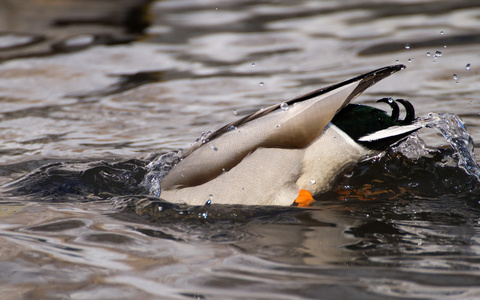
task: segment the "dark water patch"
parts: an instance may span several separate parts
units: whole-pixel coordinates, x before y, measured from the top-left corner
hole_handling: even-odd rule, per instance
[[[57,112],[62,112],[67,104],[60,104],[56,105],[45,105],[37,107],[30,107],[23,109],[9,111],[1,113],[2,117],[2,120],[19,119],[26,117],[34,117],[47,118],[56,119],[52,115]]]
[[[183,239],[178,238],[171,234],[169,234],[161,230],[157,230],[144,228],[136,227],[132,227],[131,229],[135,231],[139,232],[150,237],[164,239],[176,241],[180,241]]]
[[[347,264],[354,266],[367,266],[412,267],[428,269],[463,270],[467,271],[478,270],[478,266],[464,262],[462,257],[475,257],[480,245],[475,237],[479,228],[478,222],[480,214],[477,201],[475,205],[457,197],[453,197],[440,199],[436,198],[400,197],[399,198],[368,201],[353,200],[349,203],[348,201],[336,206],[336,210],[343,208],[346,217],[357,220],[353,226],[348,224],[344,234],[354,237],[353,241],[346,241],[341,247],[349,251],[352,258]],[[337,226],[341,226],[344,221],[340,217]]]
[[[127,236],[118,234],[110,233],[97,233],[95,234],[89,234],[82,237],[82,239],[83,239],[89,242],[98,243],[118,244],[118,245],[131,243],[135,240]]]
[[[151,24],[150,11],[150,6],[153,0],[125,1],[119,1],[121,5],[116,7],[116,9],[120,8],[120,11],[108,10],[103,11],[103,15],[96,18],[91,16],[79,17],[74,16],[67,18],[60,16],[52,21],[52,26],[57,27],[98,25],[125,28],[126,32],[140,34]],[[124,7],[121,6],[123,3]]]
[[[295,207],[269,206],[217,205],[192,206],[184,204],[177,204],[168,202],[159,198],[140,195],[138,196],[129,195],[114,197],[110,199],[114,204],[115,208],[124,213],[130,213],[152,223],[159,224],[178,223],[203,224],[211,223],[216,224],[222,223],[226,224],[247,223],[269,223],[295,225],[304,224],[311,226],[336,226],[333,224],[310,219],[308,210]]]
[[[112,149],[124,149],[133,147],[134,143],[132,142],[120,142],[116,143],[82,143],[79,145],[84,146],[90,148]]]
[[[118,78],[118,82],[104,89],[81,94],[75,94],[69,95],[67,96],[81,99],[96,97],[102,97],[110,95],[117,94],[148,84],[159,82],[163,82],[172,80],[190,78],[194,77],[192,73],[174,70],[145,71],[129,74],[111,74],[108,76]]]
[[[348,268],[327,268],[323,269],[286,267],[281,267],[277,269],[290,273],[294,278],[297,274],[300,279],[308,274],[317,278],[328,277],[335,281],[337,280],[346,282],[344,284],[357,286],[358,295],[349,294],[345,294],[347,299],[437,299],[445,297],[459,296],[464,294],[468,294],[468,288],[473,288],[478,285],[480,278],[477,274],[467,274],[458,272],[414,272],[407,270],[395,270],[392,275],[391,269],[387,268],[357,268],[352,266]],[[327,293],[323,299],[338,299],[338,293],[332,290],[331,296]],[[314,289],[302,288],[302,290],[311,291],[317,290],[312,287]],[[317,296],[322,295],[323,289],[319,289]]]
[[[404,235],[405,233],[386,221],[372,220],[374,221],[367,222],[357,227],[352,228],[345,233],[349,233],[357,237],[364,237],[370,234],[379,234],[400,235]]]
[[[74,0],[62,1],[62,3],[28,0],[26,1],[16,1],[0,2],[0,17],[8,17],[8,22],[0,23],[0,31],[4,37],[9,37],[5,47],[0,48],[0,62],[12,59],[50,56],[60,53],[80,51],[96,45],[112,45],[129,43],[139,38],[151,23],[150,7],[152,0],[89,1]],[[87,35],[91,37],[91,42],[78,44],[78,36]]]
[[[173,69],[168,69],[166,70],[145,71],[129,74],[111,74],[108,76],[119,79],[117,82],[103,89],[92,91],[85,93],[80,93],[65,95],[68,97],[82,99],[91,99],[97,97],[103,97],[111,95],[118,94],[149,84],[166,82],[185,79],[195,79],[216,78],[220,75],[222,78],[233,77],[237,78],[244,77],[249,78],[253,76],[267,76],[268,72],[251,72],[245,73],[230,71],[226,71],[214,74],[206,75],[198,75],[188,71],[180,71]],[[210,66],[216,66],[223,65],[225,64],[214,61],[196,60],[196,63],[200,61],[204,64]],[[187,60],[192,57],[178,57],[178,59]]]
[[[0,177],[8,177],[12,179],[15,178],[14,174],[20,174],[24,176],[25,173],[29,173],[38,168],[44,166],[51,164],[61,163],[64,160],[54,159],[41,159],[39,160],[29,160],[27,161],[9,164],[4,164],[0,165]],[[17,149],[10,149],[8,150],[0,151],[0,155],[4,153],[10,155],[15,155],[17,150]],[[19,153],[25,153],[29,150],[23,149],[18,149],[18,154]]]
[[[30,140],[22,141],[18,141],[19,144],[27,144],[25,145],[32,144],[45,144],[59,142],[67,139],[66,136],[70,133],[62,133],[60,134],[48,134],[43,137]]]
[[[471,8],[477,8],[479,4],[468,0],[461,0],[454,3],[452,2],[434,1],[422,3],[423,2],[417,2],[413,5],[410,3],[384,3],[385,5],[380,6],[373,3],[364,3],[358,4],[358,9],[367,8],[373,12],[374,18],[385,18],[409,15],[439,15],[453,12],[453,11]],[[358,18],[353,24],[360,21],[365,22],[369,22],[372,17],[367,18]]]
[[[0,155],[18,156],[24,155],[25,154],[30,153],[35,150],[31,150],[22,148],[9,148],[11,149],[4,150],[0,150]]]
[[[62,221],[53,222],[45,224],[29,227],[25,230],[36,231],[58,232],[61,231],[75,229],[83,227],[87,226],[86,225],[83,221],[79,220],[60,220]]]
[[[413,40],[393,42],[387,42],[373,45],[363,49],[358,54],[362,56],[376,55],[383,54],[400,51],[405,51],[405,45],[407,42],[410,46],[410,49],[417,49],[421,48],[426,49],[442,49],[446,44],[450,47],[457,46],[473,45],[477,45],[480,41],[480,33],[475,33],[473,34],[457,35],[438,38],[425,38],[421,40]]]
[[[83,251],[81,248],[74,247],[64,244],[53,242],[46,238],[31,236],[23,234],[13,233],[0,233],[0,237],[1,235],[10,239],[17,239],[15,240],[23,241],[40,245],[40,246],[60,251],[65,254],[71,256],[78,257],[79,253]]]
[[[333,190],[339,195],[339,200],[357,199],[362,200],[371,200],[414,196],[432,198],[451,194],[460,195],[464,193],[475,197],[480,190],[480,185],[476,177],[468,174],[452,162],[456,159],[451,148],[446,149],[439,149],[430,153],[431,157],[421,157],[417,159],[410,159],[398,152],[390,151],[383,155],[370,160],[363,161],[347,172]],[[331,193],[323,195],[328,197]]]
[[[65,202],[66,201],[85,201],[98,200],[107,197],[112,194],[116,195],[137,194],[143,191],[140,183],[143,179],[146,173],[145,167],[146,163],[140,160],[130,160],[118,162],[107,162],[103,161],[97,162],[80,163],[68,162],[58,162],[46,165],[37,169],[16,181],[10,184],[6,188],[7,192],[14,195],[20,195],[31,196],[41,201]],[[92,195],[97,196],[97,198],[91,198]]]

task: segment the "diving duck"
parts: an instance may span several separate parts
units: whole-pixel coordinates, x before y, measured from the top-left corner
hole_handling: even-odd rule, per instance
[[[309,206],[313,201],[313,196],[329,190],[334,180],[348,167],[370,156],[378,154],[420,128],[420,126],[413,123],[415,114],[413,106],[408,101],[385,98],[378,101],[390,104],[392,112],[389,116],[385,111],[369,106],[349,103],[372,85],[398,71],[404,69],[405,65],[394,65],[377,69],[342,82],[324,87],[309,93],[255,112],[229,124],[196,141],[192,146],[181,154],[180,160],[161,181],[161,198],[171,202],[202,205],[207,202],[224,204],[265,205],[288,205]],[[405,108],[406,114],[403,120],[399,120],[399,108],[397,101]]]

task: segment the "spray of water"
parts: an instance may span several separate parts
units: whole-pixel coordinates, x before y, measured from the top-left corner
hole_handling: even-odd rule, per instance
[[[456,114],[442,113],[430,113],[425,116],[420,117],[415,121],[423,127],[435,129],[437,131],[444,137],[454,151],[454,157],[457,162],[458,167],[462,169],[468,174],[476,177],[479,182],[480,180],[480,168],[475,159],[474,150],[474,142],[472,138],[468,133],[464,122]],[[410,158],[417,158],[423,156],[428,156],[431,151],[428,147],[421,139],[414,135],[395,148]]]
[[[156,197],[160,197],[161,191],[161,187],[160,183],[162,178],[166,175],[173,166],[180,161],[180,155],[176,152],[170,152],[160,156],[156,159],[151,162],[147,165],[148,172],[142,184],[149,192],[149,194]]]

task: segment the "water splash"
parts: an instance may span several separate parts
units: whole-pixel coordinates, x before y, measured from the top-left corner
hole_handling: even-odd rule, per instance
[[[450,145],[454,153],[451,160],[443,162],[444,165],[457,166],[466,172],[468,175],[476,177],[477,180],[480,181],[480,167],[475,160],[474,147],[474,141],[467,131],[464,123],[456,114],[440,113],[431,113],[419,118],[415,122],[425,128],[432,128],[439,132],[446,140]],[[437,149],[429,147],[415,132],[401,143],[391,149],[401,153],[410,159],[418,160],[422,157],[433,157]]]
[[[180,157],[179,153],[175,152],[170,152],[160,156],[156,159],[149,163],[146,167],[148,171],[142,184],[149,192],[149,194],[154,196],[159,197],[161,193],[161,187],[160,183],[162,178],[169,172],[172,167],[180,161]]]
[[[417,160],[423,157],[431,157],[435,149],[431,148],[419,137],[417,133],[413,133],[406,138],[403,142],[392,148],[393,152],[400,152],[409,159],[413,160]]]
[[[480,168],[475,159],[474,148],[474,141],[467,131],[464,123],[456,114],[442,113],[430,113],[425,116],[418,118],[417,122],[427,128],[433,128],[443,135],[454,151],[455,158],[458,162],[458,166],[468,174],[476,177],[479,182],[480,180]]]
[[[213,195],[211,194],[210,193],[209,198],[200,210],[199,214],[198,212],[198,217],[201,219],[207,219],[209,214],[209,209],[211,206],[213,199]]]
[[[211,131],[206,131],[208,132],[202,132],[200,137],[194,141],[194,143],[192,145],[198,142],[199,140],[203,144],[207,143],[209,140],[209,138],[208,138],[211,133]]]

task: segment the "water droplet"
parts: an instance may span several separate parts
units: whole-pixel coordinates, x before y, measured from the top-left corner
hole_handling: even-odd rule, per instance
[[[214,151],[218,151],[218,148],[213,145],[211,145],[211,147]]]
[[[238,113],[236,109],[234,109],[233,112],[234,115],[237,115]]]
[[[311,184],[316,184],[316,180],[314,179],[312,179],[310,180]]]
[[[213,194],[210,194],[209,197],[209,199],[206,204],[211,204],[211,202],[213,199]]]
[[[443,35],[444,33],[443,29],[441,32],[440,30],[440,34]]]
[[[458,80],[458,78],[457,74],[453,74],[453,80]]]
[[[408,61],[409,64],[411,62],[415,59],[413,58],[409,58]]]
[[[222,172],[226,172],[226,169],[224,168],[222,168]]]
[[[470,70],[471,69],[471,65],[472,64],[468,63],[465,68],[466,70]]]
[[[284,103],[281,103],[280,108],[284,111],[288,111],[290,107],[289,106],[286,102],[282,102]]]
[[[406,44],[405,47],[405,49],[408,49],[406,50],[410,49],[410,45],[408,44]]]
[[[399,60],[398,59],[394,62],[397,64],[399,64]]]
[[[227,130],[228,131],[234,130],[238,128],[233,125],[232,125],[228,127]]]
[[[430,57],[431,55],[430,51],[429,53],[428,51],[426,54],[427,57]]]
[[[447,48],[447,45],[444,45],[444,48]]]
[[[254,67],[256,66],[255,62],[252,62],[251,66],[252,64],[252,67]]]
[[[260,82],[259,84],[260,86],[264,86],[264,82]]]
[[[276,124],[276,126],[278,129],[281,125],[280,124]]]
[[[435,53],[435,57],[439,57],[442,56],[443,53],[440,51],[436,51]]]

